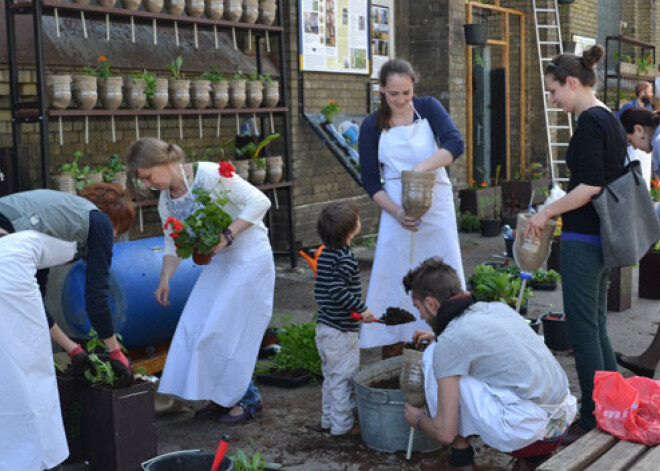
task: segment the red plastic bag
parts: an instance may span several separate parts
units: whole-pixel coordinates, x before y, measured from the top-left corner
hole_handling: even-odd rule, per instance
[[[635,377],[624,379],[619,373],[613,372],[597,371],[595,375],[593,396],[596,406],[594,414],[599,428],[622,440],[637,442],[650,446],[660,444],[660,381],[656,381],[642,377]]]

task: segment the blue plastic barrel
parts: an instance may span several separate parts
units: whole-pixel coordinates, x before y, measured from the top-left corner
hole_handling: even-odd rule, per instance
[[[164,241],[162,236],[125,242],[115,243],[113,250],[113,257],[109,283],[110,288],[109,299],[115,330],[121,334],[123,344],[128,348],[140,348],[157,345],[171,339],[184,306],[203,267],[193,264],[192,259],[182,260],[177,270],[170,281],[169,306],[164,307],[157,303],[153,294],[159,283],[162,262]],[[62,288],[61,297],[63,317],[73,337],[86,337],[92,327],[85,310],[85,293],[86,263],[80,259],[69,271],[65,278]]]

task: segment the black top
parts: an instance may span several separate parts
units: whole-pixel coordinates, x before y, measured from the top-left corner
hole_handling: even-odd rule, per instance
[[[329,326],[344,332],[350,331],[357,332],[360,327],[360,321],[351,319],[350,315],[353,311],[361,313],[366,310],[366,306],[362,300],[362,291],[358,263],[350,247],[345,246],[339,249],[324,248],[317,262],[317,276],[314,294],[319,307],[318,322]]]
[[[566,155],[566,161],[571,173],[568,188],[569,192],[580,184],[584,184],[592,186],[601,186],[619,176],[622,170],[627,152],[627,138],[623,126],[613,113],[604,107],[596,106],[581,113],[578,119],[577,127],[571,139]],[[563,231],[587,234],[600,235],[600,225],[599,218],[592,203],[562,214]]]
[[[110,219],[104,212],[97,210],[89,211],[89,227],[87,243],[86,268],[85,301],[86,312],[100,339],[111,337],[114,333],[113,321],[109,304],[109,274],[112,260],[113,246],[113,227]]]

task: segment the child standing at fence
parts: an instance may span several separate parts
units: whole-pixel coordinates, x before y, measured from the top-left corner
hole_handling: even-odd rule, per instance
[[[320,214],[317,223],[317,231],[325,247],[318,259],[315,298],[319,306],[318,323],[316,331],[316,343],[322,362],[322,370],[324,378],[322,390],[322,414],[321,427],[334,435],[358,434],[359,429],[354,423],[351,378],[359,366],[359,337],[360,321],[352,318],[350,313],[355,312],[361,313],[365,322],[373,321],[374,315],[363,302],[358,263],[350,247],[352,239],[360,232],[361,226],[358,209],[353,203],[339,202],[326,206]]]

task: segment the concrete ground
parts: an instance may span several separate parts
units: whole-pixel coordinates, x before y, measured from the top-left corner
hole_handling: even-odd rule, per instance
[[[231,437],[229,454],[240,448],[246,449],[250,439],[254,440],[255,447],[263,453],[268,461],[279,463],[287,470],[416,470],[421,458],[437,456],[438,452],[423,455],[415,451],[410,461],[405,461],[405,452],[385,453],[368,449],[359,438],[334,438],[320,429],[321,386],[317,384],[295,389],[285,389],[269,386],[260,386],[264,408],[257,419],[242,425],[229,426],[193,418],[193,409],[202,405],[197,403],[176,413],[161,415],[157,417],[158,453],[197,448],[214,451],[223,433]],[[632,308],[623,312],[609,312],[608,317],[610,335],[616,350],[631,354],[638,354],[648,345],[658,326],[660,302],[637,298],[636,270],[634,271]],[[273,324],[278,326],[288,321],[308,322],[317,308],[313,296],[313,274],[302,259],[298,270],[290,270],[285,259],[278,262]],[[501,238],[486,239],[473,234],[461,234],[461,244],[466,277],[472,273],[475,265],[491,260],[498,260],[505,248]],[[478,440],[474,440],[479,469],[504,470],[511,468],[511,460],[508,456],[488,448]],[[535,317],[551,310],[562,311],[561,289],[553,292],[539,291],[530,299],[528,317]],[[579,392],[573,354],[557,351],[556,356],[568,375],[573,393],[579,396]],[[355,249],[361,262],[365,293],[374,249],[362,246]],[[362,364],[378,361],[380,354],[379,349],[362,351]],[[623,376],[630,376],[630,372],[622,369]]]

